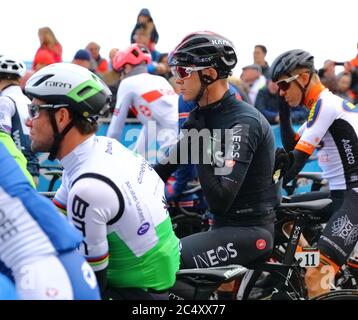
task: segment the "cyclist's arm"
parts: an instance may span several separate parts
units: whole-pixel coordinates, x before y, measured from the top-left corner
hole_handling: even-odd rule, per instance
[[[180,160],[180,156],[181,152],[185,153],[188,155],[187,159],[190,159],[190,154],[188,154],[188,150],[190,149],[188,146],[187,140],[188,139],[184,138],[177,142],[177,144],[172,147],[169,152],[169,156],[166,158],[161,159],[159,163],[155,164],[153,167],[157,173],[164,182],[166,182],[171,175],[179,166],[181,161]],[[181,150],[185,150],[186,151],[181,151]],[[185,146],[186,144],[186,147],[182,147]]]
[[[300,129],[299,131],[303,131],[301,136],[295,147],[293,152],[294,156],[294,161],[292,166],[285,176],[283,182],[284,184],[288,182],[294,178],[302,169],[306,161],[313,153],[315,149],[322,139],[335,119],[336,117],[335,108],[330,108],[328,104],[327,106],[322,106],[321,103],[316,103],[315,109],[311,109],[309,119]]]
[[[295,147],[296,144],[299,139],[299,137],[294,131],[292,127],[291,116],[290,106],[286,103],[284,99],[280,99],[279,106],[280,128],[281,138],[283,146],[287,152],[292,151]]]
[[[249,167],[260,140],[261,129],[258,126],[258,122],[250,118],[246,120],[246,124],[240,124],[233,127],[234,135],[232,141],[235,141],[241,145],[235,145],[235,150],[240,150],[239,155],[235,154],[233,155],[232,159],[226,159],[225,164],[225,170],[221,171],[231,172],[225,175],[218,175],[213,166],[208,164],[197,165],[199,179],[211,212],[218,215],[223,215],[228,211],[237,195],[246,176]],[[235,135],[240,135],[240,139],[235,139]],[[238,134],[235,132],[241,132]]]
[[[35,188],[35,184],[31,175],[28,171],[26,167],[27,163],[27,161],[24,155],[19,151],[14,142],[9,134],[5,133],[0,130],[0,140],[17,163],[33,188]]]
[[[116,104],[110,124],[107,133],[107,137],[115,138],[120,141],[123,128],[125,124],[128,114],[129,109],[132,103],[132,95],[131,91],[127,88],[126,83],[121,83],[118,89],[117,93],[117,97]]]
[[[120,208],[120,203],[117,194],[111,186],[102,180],[95,178],[80,178],[74,182],[73,188],[69,191],[68,212],[68,217],[70,221],[75,227],[81,231],[84,237],[84,241],[80,246],[80,250],[90,264],[96,274],[101,290],[105,289],[106,281],[106,271],[108,264],[108,260],[109,256],[108,252],[107,229],[110,229],[111,224],[119,219],[124,208]]]
[[[65,187],[67,184],[65,180],[65,175],[63,175],[62,178],[62,182],[60,186],[56,192],[55,196],[52,201],[59,210],[59,211],[65,215],[67,215],[67,211],[66,206],[67,208],[67,203],[68,193],[66,188]]]

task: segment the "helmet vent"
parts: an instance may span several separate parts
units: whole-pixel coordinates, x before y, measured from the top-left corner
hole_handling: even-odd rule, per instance
[[[138,51],[136,50],[132,50],[132,54],[136,57],[140,56],[139,55]]]
[[[93,89],[94,88],[92,88],[88,86],[83,88],[76,94],[79,96],[83,96],[87,94],[87,93]]]
[[[38,86],[50,78],[54,76],[53,74],[49,74],[47,75],[46,75],[41,78],[36,82],[33,85],[33,87],[37,87]]]

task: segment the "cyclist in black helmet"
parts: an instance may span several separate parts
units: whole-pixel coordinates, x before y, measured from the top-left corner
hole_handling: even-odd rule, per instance
[[[323,177],[328,180],[333,202],[331,210],[332,214],[318,243],[321,255],[321,264],[315,268],[308,268],[306,274],[306,281],[310,298],[329,291],[331,286],[326,285],[327,280],[333,281],[335,274],[348,258],[354,247],[358,237],[358,217],[356,213],[358,198],[358,107],[347,101],[335,95],[322,85],[314,66],[314,57],[307,51],[298,49],[285,52],[276,58],[271,67],[271,76],[278,86],[280,95],[283,99],[280,109],[280,116],[281,136],[286,151],[291,151],[292,165],[284,177],[284,184],[290,181],[303,167],[306,161],[317,147],[318,162],[323,172]],[[291,126],[290,117],[290,108],[303,104],[310,110],[307,120],[295,134]]]
[[[185,101],[196,101],[196,106],[191,112],[183,127],[183,137],[170,154],[166,164],[159,164],[154,167],[164,180],[175,170],[182,159],[189,154],[189,162],[196,165],[200,181],[210,210],[214,217],[214,225],[211,231],[191,235],[182,239],[181,268],[197,267],[201,268],[236,263],[245,265],[256,260],[265,260],[273,247],[274,215],[273,209],[275,205],[276,195],[272,177],[274,162],[274,140],[271,128],[264,116],[254,108],[246,103],[237,100],[234,94],[230,93],[227,79],[237,62],[235,49],[231,41],[224,37],[215,33],[205,31],[193,33],[184,38],[169,56],[169,63],[175,76],[180,93]],[[224,291],[231,291],[230,287]]]

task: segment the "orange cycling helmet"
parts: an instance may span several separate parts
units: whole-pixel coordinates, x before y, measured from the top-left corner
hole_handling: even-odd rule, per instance
[[[123,68],[125,64],[136,65],[138,65],[144,62],[148,65],[151,61],[151,55],[149,49],[143,45],[136,43],[134,43],[124,50],[119,50],[116,54],[113,60],[113,68],[117,71],[118,71]]]

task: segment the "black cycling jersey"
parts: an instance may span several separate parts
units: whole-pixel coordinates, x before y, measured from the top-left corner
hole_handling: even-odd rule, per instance
[[[192,111],[206,129],[209,129],[213,141],[220,141],[222,154],[227,156],[219,158],[215,157],[210,165],[201,162],[197,164],[198,175],[210,210],[214,216],[214,220],[220,225],[258,225],[272,222],[273,216],[272,210],[276,203],[276,192],[272,178],[275,152],[274,139],[271,127],[265,118],[257,109],[242,101],[238,101],[234,95],[227,91],[221,100],[205,107],[196,108]],[[164,181],[176,169],[177,165],[159,164],[154,167]],[[218,174],[216,169],[224,165],[232,170],[227,174]],[[232,129],[232,137],[226,142],[225,129]],[[172,149],[171,155],[180,153],[181,146],[179,141],[175,153]],[[208,147],[201,143],[200,147],[204,149],[204,154]],[[191,121],[190,115],[187,122]],[[218,134],[222,135],[219,140]]]

